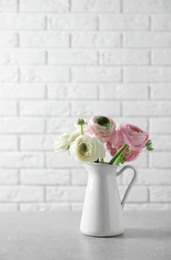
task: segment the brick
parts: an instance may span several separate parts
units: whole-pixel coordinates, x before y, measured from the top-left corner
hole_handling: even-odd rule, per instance
[[[122,100],[126,99],[131,100],[137,99],[141,100],[144,99],[148,99],[148,85],[146,84],[123,84],[117,83],[119,84],[100,84],[100,99],[119,100],[123,99]]]
[[[6,152],[2,153],[1,151],[0,156],[0,167],[5,168],[26,168],[33,167],[40,168],[44,166],[44,158],[43,154],[39,153],[18,152],[12,152],[8,153]]]
[[[40,133],[44,132],[45,127],[43,119],[35,118],[22,118],[15,117],[11,118],[0,118],[0,133],[6,133],[10,134],[19,133]]]
[[[22,204],[21,202],[20,207],[20,211],[69,211],[70,209],[70,205],[66,203],[32,203],[34,204],[26,203]]]
[[[2,150],[10,151],[17,150],[18,148],[18,140],[17,136],[11,135],[0,135],[0,145],[1,143],[0,150],[4,151]]]
[[[93,48],[101,47],[102,48],[117,48],[121,46],[121,37],[120,33],[106,32],[76,32],[71,34],[71,43],[72,47]]]
[[[153,203],[149,202],[151,203],[140,203],[142,204],[135,203],[137,204],[129,203],[129,204],[127,203],[124,208],[124,210],[150,210],[150,211],[153,210],[158,211],[167,210],[171,210],[171,204],[163,203]]]
[[[154,99],[171,99],[171,88],[169,82],[168,84],[166,83],[163,83],[159,84],[152,84],[151,87],[151,98]]]
[[[71,203],[71,211],[82,211],[83,209],[83,203]]]
[[[157,134],[171,134],[171,119],[169,118],[150,118],[149,123],[149,125],[150,133]]]
[[[171,50],[164,49],[166,50],[153,50],[152,53],[152,64],[157,65],[170,65],[171,63]]]
[[[41,100],[43,101],[21,101],[20,104],[20,115],[25,116],[61,116],[61,115],[65,116],[69,116],[70,112],[69,102],[65,101],[45,101]]]
[[[84,166],[80,163],[78,163],[72,158],[71,157],[67,151],[62,153],[48,152],[46,154],[46,166],[49,168],[63,168],[67,169],[76,168],[80,168]]]
[[[62,30],[79,30],[83,31],[92,30],[96,30],[98,25],[98,23],[97,16],[93,15],[77,14],[66,14],[58,15],[60,14],[57,14],[53,15],[48,15],[47,18],[47,25],[48,29]]]
[[[152,30],[162,30],[164,31],[171,30],[171,15],[169,14],[155,14],[157,15],[152,15],[151,18],[151,24],[152,22],[151,26]]]
[[[21,184],[44,185],[68,185],[70,180],[69,170],[64,170],[58,169],[60,170],[46,169],[37,170],[30,169],[32,170],[21,170],[20,174],[20,178]]]
[[[87,184],[88,179],[88,175],[86,171],[87,170],[74,169],[76,170],[71,170],[71,185],[76,186],[76,185],[81,186],[86,186]]]
[[[77,122],[78,118],[77,117],[73,118],[69,117],[58,117],[57,119],[55,118],[48,118],[46,121],[46,125],[47,133],[53,133],[57,134],[58,133],[63,134],[61,133],[73,131],[75,130],[74,124]]]
[[[130,116],[170,116],[171,114],[171,102],[169,101],[133,101],[135,102],[128,101],[124,101],[123,104],[123,115]]]
[[[43,196],[44,191],[42,187],[37,187],[19,186],[3,186],[5,187],[0,187],[0,201],[9,202],[39,202],[43,201]]]
[[[46,190],[46,201],[49,202],[83,202],[85,194],[85,188],[83,187],[47,187]]]
[[[18,211],[18,205],[13,203],[4,203],[0,204],[0,211],[3,212],[7,212]]]
[[[37,66],[33,67],[22,67],[20,70],[21,78],[21,82],[60,82],[65,82],[69,81],[69,77],[70,77],[68,68],[64,68],[46,67],[40,67]]]
[[[151,83],[158,82],[170,82],[171,80],[171,68],[169,67],[131,67],[127,68],[129,67],[125,68],[124,69],[124,81],[129,82],[153,82]]]
[[[67,84],[48,84],[48,98],[51,99],[80,99],[96,99],[98,95],[98,91],[97,86],[96,84],[88,84],[80,83],[74,84],[69,83]]]
[[[143,186],[138,186],[140,187],[134,186],[131,190],[128,197],[127,202],[147,202],[148,200],[148,192],[147,187]],[[121,199],[121,201],[123,197],[127,188],[127,186],[119,186],[119,191]]]
[[[54,144],[56,137],[56,135],[35,135],[31,134],[33,135],[24,135],[20,136],[20,150],[29,151],[37,151],[50,150],[50,151],[54,150]]]
[[[144,1],[138,0],[128,0],[130,1],[124,0],[123,3],[123,11],[125,12],[132,13],[136,12],[143,13],[151,13],[149,12],[156,13],[166,13],[171,11],[171,1],[169,0],[142,0]]]
[[[14,82],[18,81],[18,72],[17,68],[11,67],[0,67],[0,82]]]
[[[0,47],[11,48],[17,47],[18,45],[18,34],[14,32],[0,32]]]
[[[124,47],[128,47],[135,48],[133,47],[154,48],[170,48],[171,46],[170,37],[171,39],[171,33],[169,32],[135,32],[137,33],[131,32],[125,32],[123,36],[123,45]]]
[[[4,50],[0,51],[0,65],[14,65],[20,64],[27,65],[41,65],[45,64],[45,52],[41,51],[29,50],[23,50],[19,49],[21,50]]]
[[[150,138],[152,139],[153,143],[153,144],[155,151],[158,150],[163,151],[161,150],[166,151],[171,151],[171,136],[169,135],[151,135]]]
[[[154,152],[150,153],[150,167],[157,168],[170,168],[171,166],[171,159],[170,161],[171,156],[171,152],[167,152],[161,151],[163,152]]]
[[[27,12],[68,12],[69,8],[69,0],[55,0],[51,1],[43,0],[35,0],[37,1],[31,0],[20,0],[20,11]]]
[[[0,6],[0,12],[16,12],[17,10],[17,0],[4,0],[6,1],[1,1]]]
[[[72,101],[71,104],[71,112],[72,116],[80,116],[78,117],[87,116],[91,116],[94,114],[101,114],[111,116],[119,116],[121,112],[120,109],[120,104],[119,102],[107,101],[109,102],[103,101]]]
[[[14,83],[16,84],[8,83],[3,83],[5,84],[1,84],[0,91],[0,99],[39,99],[45,98],[45,85],[41,84],[37,84],[31,83],[33,84],[25,83],[27,84]]]
[[[0,101],[0,115],[6,115],[8,116],[17,115],[18,111],[17,113],[17,102],[15,101]]]
[[[118,0],[100,0],[102,1],[94,0],[83,0],[79,1],[75,0],[72,0],[71,9],[74,12],[117,12],[115,13],[120,12],[120,1]]]
[[[149,64],[149,52],[145,50],[135,50],[137,49],[131,50],[127,50],[119,49],[117,50],[107,50],[100,51],[100,64],[105,65],[134,65]]]
[[[100,30],[129,30],[148,30],[149,28],[149,19],[147,15],[121,14],[103,14],[105,15],[100,15],[100,23],[99,21]]]
[[[170,170],[168,169],[154,169],[148,168],[150,169],[137,169],[137,173],[138,173],[135,185],[171,185],[171,179]],[[132,177],[132,171],[129,169],[123,174],[122,179],[124,185],[129,183]]]
[[[121,81],[121,72],[120,68],[106,67],[94,67],[84,68],[78,67],[72,69],[72,80],[75,82],[113,82]]]
[[[17,170],[11,170],[1,169],[0,172],[0,184],[17,184],[19,180],[19,175]]]
[[[1,14],[0,17],[0,29],[3,30],[37,30],[44,29],[45,27],[45,17],[44,15],[34,14],[20,14],[16,13],[18,14]]]
[[[45,48],[56,47],[54,48],[63,47],[68,47],[69,45],[69,34],[64,32],[50,32],[46,31],[42,32],[40,31],[38,32],[21,32],[20,35],[20,45],[21,47],[40,48]]]
[[[49,64],[66,65],[96,65],[98,62],[98,55],[96,51],[74,50],[61,50],[59,51],[53,50],[48,52],[48,62]]]
[[[150,193],[150,201],[153,202],[171,202],[171,186],[161,186],[159,187],[149,187]]]

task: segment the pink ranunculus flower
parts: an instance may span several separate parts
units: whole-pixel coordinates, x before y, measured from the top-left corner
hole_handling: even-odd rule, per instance
[[[88,134],[97,136],[100,140],[100,141],[105,142],[112,138],[113,133],[114,134],[116,127],[116,125],[114,121],[110,118],[109,118],[102,116],[92,116],[86,123],[86,131]]]
[[[148,134],[144,131],[138,127],[133,125],[124,123],[125,124],[121,124],[121,125],[117,131],[114,134],[111,140],[110,140],[112,144],[112,147],[118,147],[124,145],[122,144],[126,144],[129,145],[129,149],[136,151],[141,151],[145,146],[149,138]]]

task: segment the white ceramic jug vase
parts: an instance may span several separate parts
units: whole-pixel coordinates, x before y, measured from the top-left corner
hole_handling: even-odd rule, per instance
[[[85,198],[82,215],[80,229],[82,233],[88,235],[92,236],[105,237],[115,236],[124,233],[123,208],[131,188],[135,180],[137,173],[135,169],[131,166],[124,166],[121,170],[117,172],[117,165],[112,165],[95,163],[93,164],[86,164],[84,165],[88,173],[88,181]],[[132,169],[134,173],[133,177],[129,185],[121,202],[120,201],[119,193],[116,178],[118,176],[127,169]]]

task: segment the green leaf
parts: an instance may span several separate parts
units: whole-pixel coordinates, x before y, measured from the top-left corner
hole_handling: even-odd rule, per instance
[[[155,150],[153,148],[152,142],[153,141],[149,140],[148,141],[146,144],[146,149],[149,151]]]

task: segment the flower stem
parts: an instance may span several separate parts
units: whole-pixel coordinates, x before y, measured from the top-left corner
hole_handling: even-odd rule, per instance
[[[104,164],[104,159],[103,158],[99,158],[101,159],[99,160],[101,164]]]
[[[81,127],[81,135],[83,135],[84,134],[83,129],[83,125],[79,126]]]
[[[77,124],[78,125],[80,125],[81,131],[81,135],[85,134],[84,133],[83,128],[83,126],[85,123],[84,119],[80,118],[82,119],[78,119]]]
[[[111,160],[109,163],[109,165],[116,164],[120,163],[118,162],[119,156],[120,158],[122,154],[129,146],[126,144],[124,144],[118,151],[115,155]]]

